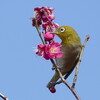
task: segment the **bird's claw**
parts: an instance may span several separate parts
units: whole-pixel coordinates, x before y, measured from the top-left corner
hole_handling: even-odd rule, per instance
[[[52,70],[55,70],[55,67],[53,65]]]

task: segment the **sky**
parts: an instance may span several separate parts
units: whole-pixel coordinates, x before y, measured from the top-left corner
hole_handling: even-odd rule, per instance
[[[56,9],[54,11],[56,18],[53,22],[57,22],[60,26],[65,25],[72,26],[77,32],[81,38],[82,43],[83,43],[86,36],[88,33],[90,35],[90,39],[87,44],[83,55],[81,64],[79,70],[78,78],[76,86],[76,90],[81,99],[82,100],[100,100],[100,65],[99,61],[100,57],[100,23],[100,0],[45,0],[0,0],[0,92],[9,98],[9,100],[75,100],[75,98],[67,87],[63,84],[57,85],[56,88],[57,92],[53,94],[46,88],[46,85],[54,74],[54,71],[51,70],[52,66],[52,65],[49,60],[46,60],[41,57],[37,56],[33,51],[35,47],[39,44],[41,44],[41,42],[38,36],[36,29],[32,27],[30,17],[33,17],[33,13],[34,13],[33,9],[36,7],[46,6],[53,7]],[[73,80],[73,76],[75,72],[73,72],[66,81],[71,84]],[[59,38],[54,38],[58,41],[59,41]],[[1,97],[0,100],[2,100]]]

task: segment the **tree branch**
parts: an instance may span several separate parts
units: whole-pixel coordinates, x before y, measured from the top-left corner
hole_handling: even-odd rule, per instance
[[[73,81],[72,86],[72,88],[75,88],[76,83],[78,75],[78,71],[80,64],[82,60],[82,56],[84,51],[85,45],[86,47],[86,44],[90,37],[91,36],[87,35],[85,40],[82,46],[82,49],[80,55],[79,60],[76,66],[76,69]]]
[[[43,44],[46,44],[43,38],[42,37],[40,30],[39,32],[39,27],[36,20],[35,21],[36,25],[35,26],[40,38]]]
[[[0,97],[4,100],[8,100],[8,98],[2,94],[0,92]]]
[[[80,99],[75,90],[72,88],[71,87],[66,81],[63,77],[59,69],[55,63],[53,59],[50,59],[50,60],[55,67],[55,69],[59,75],[61,79],[61,80],[71,91],[77,100],[81,100]]]

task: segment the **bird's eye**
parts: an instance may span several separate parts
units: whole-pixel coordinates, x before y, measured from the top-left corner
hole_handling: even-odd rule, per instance
[[[64,32],[65,30],[65,28],[61,28],[60,31],[60,32]]]

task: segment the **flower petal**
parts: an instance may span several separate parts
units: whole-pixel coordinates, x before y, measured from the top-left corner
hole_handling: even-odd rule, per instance
[[[56,56],[57,58],[61,58],[63,54],[62,53],[58,53]]]

